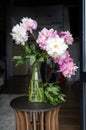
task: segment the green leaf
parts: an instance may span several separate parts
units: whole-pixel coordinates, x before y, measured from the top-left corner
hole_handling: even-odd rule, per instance
[[[30,55],[31,52],[30,47],[29,49],[28,44],[25,44],[25,51],[26,55],[28,52]]]
[[[30,47],[31,50],[35,52],[36,51],[35,48],[35,44],[31,44]]]
[[[26,55],[25,58],[28,59],[32,56],[29,55]]]
[[[22,58],[22,56],[15,56],[11,59],[16,60],[21,60]]]
[[[41,57],[40,58],[39,57],[37,61],[41,63],[42,61],[43,63],[44,59],[45,58]]]
[[[47,96],[49,92],[45,90],[45,95]]]
[[[31,55],[33,56],[30,56],[30,65],[33,65],[35,61],[36,61],[35,56]]]
[[[15,56],[11,59],[15,62],[16,66],[22,65],[20,64],[24,64],[25,59],[21,56]]]
[[[50,103],[53,103],[53,96],[52,98],[49,94],[48,96],[48,101],[49,99]]]
[[[20,60],[16,62],[16,66],[18,66],[25,63],[24,62],[23,60]]]

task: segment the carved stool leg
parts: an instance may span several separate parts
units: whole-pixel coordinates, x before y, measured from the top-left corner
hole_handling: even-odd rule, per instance
[[[51,128],[50,123],[51,123],[50,119],[52,118],[51,115],[51,111],[47,111],[49,112],[45,112],[45,129],[47,130],[51,130],[51,129],[50,126]]]
[[[31,113],[33,114],[33,130],[36,130],[36,112]]]
[[[16,130],[30,130],[30,124],[31,126],[30,121],[30,114],[26,112],[19,111],[14,109],[15,116],[16,120],[15,118],[16,122]]]
[[[20,128],[19,124],[20,120],[16,110],[14,109],[15,116],[16,126],[16,130],[20,130]]]
[[[58,116],[59,108],[51,111],[45,112],[45,130],[59,130],[58,123]]]
[[[17,123],[19,130],[21,129],[22,130],[26,130],[25,118],[24,113],[25,112],[17,111],[17,115],[19,120],[18,124],[19,123],[18,125]]]
[[[44,130],[44,112],[41,112],[40,115],[40,130]]]
[[[26,125],[26,130],[30,130],[31,128],[31,124],[30,117],[30,113],[26,112],[25,111],[25,115]]]
[[[51,113],[51,121],[50,125],[52,130],[56,130],[56,123],[55,125],[56,121],[56,117],[55,119],[56,115],[56,110],[53,110]]]
[[[55,122],[56,126],[56,130],[59,130],[59,119],[58,121],[59,117],[59,114],[58,116],[59,111],[59,107],[57,110],[56,108],[56,117],[54,118],[56,118]]]

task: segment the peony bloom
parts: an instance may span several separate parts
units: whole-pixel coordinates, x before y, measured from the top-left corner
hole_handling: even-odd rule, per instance
[[[28,36],[25,29],[18,24],[17,25],[13,27],[11,35],[12,35],[13,40],[15,40],[15,43],[18,44],[24,45],[27,40],[28,40]]]
[[[70,45],[72,45],[73,41],[73,38],[69,31],[65,31],[64,33],[63,31],[58,34],[61,38],[63,38],[66,43]]]
[[[37,28],[37,22],[36,21],[31,19],[32,18],[26,18],[28,17],[24,18],[21,20],[23,22],[19,24],[27,31],[31,31],[29,32],[32,33],[32,29],[36,30]]]
[[[64,55],[68,47],[68,46],[69,45],[65,44],[64,39],[57,37],[53,38],[48,38],[46,41],[46,50],[49,55],[50,56],[54,58],[60,58],[64,57]]]
[[[37,42],[38,43],[40,48],[43,50],[47,49],[46,48],[46,43],[47,39],[51,37],[52,38],[57,36],[57,31],[53,31],[55,30],[53,29],[48,30],[47,28],[43,28],[39,33],[38,37]]]
[[[64,77],[70,78],[72,75],[75,75],[75,71],[76,71],[78,67],[73,63],[73,60],[70,56],[69,52],[67,50],[64,57],[65,58],[53,58],[54,62],[59,64],[60,71],[59,69],[59,71],[63,73]]]
[[[64,55],[65,56],[61,58],[55,57],[57,58],[53,58],[54,62],[59,64],[60,65],[65,64],[63,63],[73,62],[73,60],[70,56],[69,52],[67,50]]]
[[[72,62],[68,62],[70,63],[65,63],[60,66],[60,72],[62,72],[65,77],[70,78],[71,78],[72,75],[75,75],[75,73],[78,67]]]

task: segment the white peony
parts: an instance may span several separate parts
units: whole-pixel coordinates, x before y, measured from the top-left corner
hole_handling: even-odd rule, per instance
[[[19,44],[24,45],[27,40],[28,40],[28,36],[25,29],[18,24],[17,25],[13,27],[11,35],[12,35],[13,39],[14,41],[15,39],[16,44]]]
[[[54,37],[56,38],[48,38],[48,40],[46,42],[46,50],[49,55],[54,58],[63,58],[68,47],[68,45],[63,41],[65,40],[59,37]]]

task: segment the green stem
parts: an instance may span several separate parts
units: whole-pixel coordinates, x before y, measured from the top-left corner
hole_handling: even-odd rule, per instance
[[[39,86],[37,86],[38,94],[40,97],[42,101],[42,99],[41,88],[40,90]]]
[[[33,89],[33,81],[31,79],[30,84],[30,90],[29,97],[31,100]]]
[[[36,37],[35,37],[34,33],[31,33],[35,41],[36,41]]]

